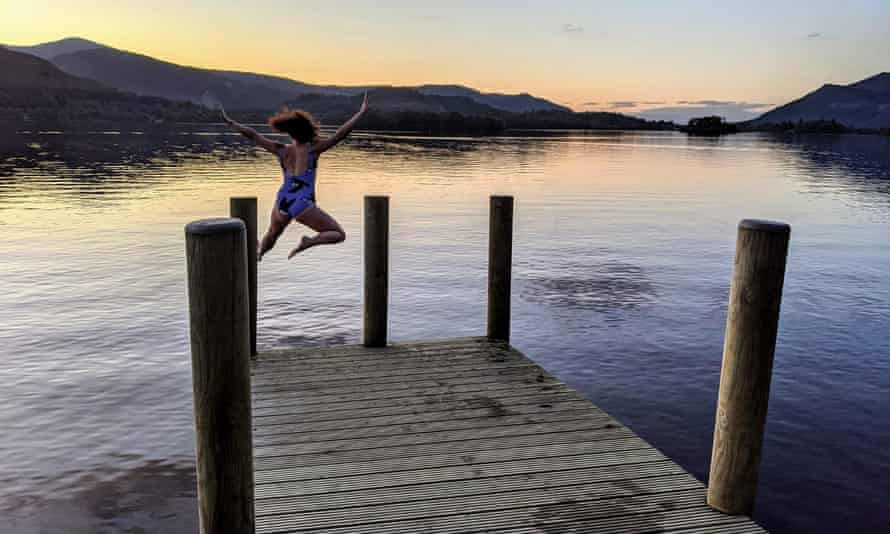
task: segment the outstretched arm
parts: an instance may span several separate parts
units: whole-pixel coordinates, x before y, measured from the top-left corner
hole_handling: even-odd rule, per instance
[[[366,91],[360,110],[337,130],[334,135],[328,138],[321,139],[315,143],[314,148],[317,155],[335,146],[349,135],[357,123],[364,115],[368,109],[368,96]]]
[[[222,108],[220,108],[224,121],[234,129],[261,147],[272,153],[277,155],[280,148],[283,145],[264,136],[252,128],[245,126],[231,119]]]

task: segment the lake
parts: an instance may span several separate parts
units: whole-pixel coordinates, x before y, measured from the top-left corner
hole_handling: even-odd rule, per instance
[[[792,230],[755,520],[773,532],[884,532],[890,517],[890,137],[744,134],[713,139],[668,132],[528,132],[512,136],[472,138],[363,133],[320,158],[318,203],[342,223],[349,237],[342,245],[315,248],[289,262],[285,255],[303,233],[293,225],[259,266],[259,348],[360,342],[362,196],[377,193],[391,196],[391,340],[400,341],[484,334],[489,194],[515,195],[512,344],[624,423],[702,480],[707,477],[737,222],[743,218],[769,218],[791,223]],[[10,131],[0,136],[0,395],[0,531],[30,533],[197,532],[193,430],[183,226],[192,220],[227,214],[230,196],[258,196],[263,230],[281,177],[276,158],[215,127],[185,126],[166,134],[123,131],[80,133]]]

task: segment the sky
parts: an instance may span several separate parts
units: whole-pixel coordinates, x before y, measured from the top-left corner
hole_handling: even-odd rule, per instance
[[[579,110],[609,110],[655,118],[680,119],[712,111],[737,121],[798,97],[826,83],[850,83],[890,69],[890,0],[774,0],[770,1],[664,0],[595,1],[591,0],[507,1],[338,0],[333,2],[200,0],[0,0],[0,43],[28,45],[76,36],[181,64],[280,75],[310,83],[346,85],[456,83],[487,91],[507,93],[527,92]]]

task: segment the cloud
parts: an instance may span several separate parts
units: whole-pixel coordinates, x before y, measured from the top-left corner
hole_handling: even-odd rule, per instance
[[[603,105],[608,107],[611,109],[623,109],[636,108],[642,106],[663,105],[668,103],[664,101],[610,101],[612,102],[600,103],[589,103],[594,105]]]
[[[683,105],[708,106],[731,106],[736,104],[736,101],[706,100],[691,101],[683,100],[675,102],[678,104]]]
[[[771,106],[771,104],[758,103],[739,101],[709,100],[699,100],[695,101],[681,100],[676,102],[675,104],[691,106],[714,107],[725,107],[743,109],[757,109]]]
[[[722,116],[731,121],[740,121],[752,119],[767,111],[773,105],[756,102],[706,99],[704,100],[682,100],[673,102],[649,100],[643,101],[624,100],[620,101],[597,102],[593,101],[583,102],[583,106],[604,109],[622,113],[627,113],[653,120],[660,120],[673,121],[684,124],[691,118],[712,115]]]
[[[567,23],[562,25],[562,31],[565,33],[580,33],[585,31],[583,27],[575,25],[570,23]]]
[[[810,39],[816,39],[821,37],[824,35],[820,32],[811,32],[813,33],[808,33],[806,37]]]
[[[662,107],[644,110],[634,113],[637,115],[652,120],[661,120],[672,121],[685,124],[690,118],[713,115],[725,117],[729,121],[741,121],[753,119],[765,112],[772,105],[752,102],[711,100],[685,101],[675,102],[680,105]]]
[[[609,108],[614,109],[618,109],[633,108],[637,107],[639,103],[635,101],[613,101],[607,103]]]

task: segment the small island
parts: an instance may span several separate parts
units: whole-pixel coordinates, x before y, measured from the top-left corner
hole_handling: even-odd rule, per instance
[[[724,117],[716,116],[709,116],[705,117],[693,118],[688,121],[687,126],[680,126],[679,129],[684,132],[691,135],[716,136],[733,133],[737,133],[739,130],[737,125],[727,122]]]

